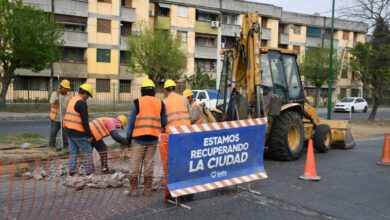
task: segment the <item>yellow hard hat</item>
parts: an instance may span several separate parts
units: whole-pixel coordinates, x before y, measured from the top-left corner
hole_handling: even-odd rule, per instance
[[[186,98],[190,96],[193,96],[193,94],[192,90],[188,89],[186,89],[185,91],[184,89],[183,96]]]
[[[141,84],[141,88],[150,87],[156,88],[155,87],[155,85],[153,81],[149,79],[145,79]]]
[[[60,82],[60,86],[66,89],[70,89],[70,82],[67,80],[63,80]]]
[[[164,88],[172,87],[176,87],[176,83],[172,80],[168,79],[170,80],[166,80],[164,84]]]
[[[126,126],[128,122],[128,120],[126,116],[124,115],[119,115],[118,117],[117,115],[117,119],[121,122],[122,126],[122,128]]]
[[[90,84],[86,83],[85,83],[81,85],[80,88],[88,92],[91,98],[92,98],[93,92],[93,88]]]

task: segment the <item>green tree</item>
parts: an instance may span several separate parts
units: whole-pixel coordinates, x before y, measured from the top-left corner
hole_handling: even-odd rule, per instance
[[[128,62],[131,73],[140,76],[145,74],[152,80],[156,82],[160,82],[166,79],[178,80],[183,73],[186,67],[186,53],[182,48],[180,41],[172,35],[169,31],[159,30],[151,30],[144,27],[139,36],[134,35],[129,37],[128,44],[129,57]]]
[[[327,45],[323,47],[311,47],[306,51],[301,68],[305,80],[311,85],[315,87],[314,106],[317,106],[319,100],[321,88],[327,81],[328,77],[329,59],[329,55],[330,49]],[[338,73],[340,68],[341,58],[338,54],[336,50],[333,54],[333,72]]]
[[[47,13],[42,10],[32,6],[23,5],[21,1],[16,1],[0,0],[0,78],[1,84],[0,101],[0,105],[4,105],[9,84],[14,77],[14,71],[18,68],[30,69],[37,72],[49,67],[50,64],[59,58],[60,49],[63,44],[61,26],[54,21],[52,14]]]
[[[368,98],[369,88],[368,84],[369,70],[369,61],[372,54],[371,45],[372,44],[366,43],[360,43],[360,42],[356,44],[354,48],[350,49],[350,52],[352,56],[350,60],[350,65],[351,69],[357,73],[355,76],[357,79],[362,81],[363,85],[363,94],[364,98]]]
[[[371,122],[375,120],[376,113],[379,106],[380,105],[384,95],[384,91],[390,80],[390,28],[389,24],[390,18],[390,7],[389,0],[378,1],[376,0],[355,0],[357,7],[349,15],[360,19],[365,22],[370,23],[374,28],[371,41],[362,49],[361,45],[357,44],[353,51],[356,61],[360,63],[360,68],[364,70],[360,72],[363,79],[364,87],[369,88],[368,94],[373,100],[373,107],[368,119]],[[363,49],[367,50],[369,51],[364,51]]]
[[[190,77],[185,76],[186,83],[193,89],[209,89],[213,88],[214,89],[216,85],[216,80],[211,77],[208,72],[198,69],[193,75],[189,76]]]

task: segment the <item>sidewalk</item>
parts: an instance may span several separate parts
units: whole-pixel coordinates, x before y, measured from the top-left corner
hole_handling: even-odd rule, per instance
[[[27,113],[9,112],[0,112],[0,120],[38,120],[49,119],[49,114],[48,112],[42,113]],[[106,116],[115,116],[120,114],[129,115],[130,113],[130,111],[126,112],[94,112],[90,113],[90,117],[93,118],[101,117]]]

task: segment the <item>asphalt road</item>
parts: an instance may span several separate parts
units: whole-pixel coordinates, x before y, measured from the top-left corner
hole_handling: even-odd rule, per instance
[[[367,113],[360,112],[356,112],[351,114],[348,112],[332,112],[332,119],[339,120],[367,120],[370,114],[371,110],[370,108]],[[377,111],[376,118],[377,120],[390,119],[390,111],[386,109],[380,109]],[[327,117],[327,113],[323,111],[322,110],[319,114],[319,115],[321,118],[326,119]]]
[[[127,197],[122,195],[122,189],[107,189],[102,196],[103,190],[87,190],[73,191],[60,186],[46,185],[45,181],[37,182],[24,182],[16,180],[12,184],[13,191],[10,201],[9,194],[10,185],[5,177],[0,177],[0,219],[4,219],[8,210],[12,210],[11,218],[20,215],[20,219],[31,217],[46,216],[50,218],[58,218],[137,219],[262,219],[390,219],[390,192],[387,188],[390,184],[390,167],[380,166],[376,164],[381,155],[383,140],[358,141],[356,148],[348,151],[340,150],[332,150],[325,154],[316,154],[316,163],[318,175],[323,178],[320,182],[302,181],[297,177],[303,173],[305,161],[305,153],[298,161],[286,162],[265,161],[265,169],[270,178],[252,182],[252,189],[262,193],[258,195],[244,191],[238,191],[235,186],[194,195],[194,201],[185,204],[193,208],[190,210],[163,202],[161,193],[156,192],[149,198],[140,197],[136,199]],[[50,191],[37,190],[41,187]],[[23,184],[26,190],[20,190]],[[53,192],[57,192],[54,200]],[[12,201],[12,208],[8,205]],[[20,199],[23,194],[25,199]]]

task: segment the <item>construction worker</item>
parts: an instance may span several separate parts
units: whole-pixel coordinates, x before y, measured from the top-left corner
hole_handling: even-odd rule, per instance
[[[50,102],[51,106],[50,115],[51,124],[50,133],[49,144],[47,145],[51,148],[55,148],[56,146],[56,139],[58,132],[61,128],[62,124],[62,120],[66,111],[67,107],[69,101],[72,97],[70,93],[70,82],[67,80],[62,80],[60,83],[59,88],[58,90],[53,92],[50,98]],[[62,136],[63,142],[65,146],[68,145],[67,139],[66,138],[63,132],[62,131]],[[61,111],[62,115],[59,115]],[[61,109],[58,108],[61,106]]]
[[[189,112],[190,106],[187,99],[177,93],[176,92],[176,83],[172,80],[166,80],[164,84],[164,88],[167,95],[163,102],[164,102],[166,109],[168,123],[165,131],[169,134],[169,127],[174,126],[187,125],[191,124]],[[167,188],[167,176],[168,144],[168,140],[167,135],[162,135],[161,138],[160,149],[161,159],[163,164],[164,174],[164,183],[165,187],[164,196],[165,200],[171,199],[170,193]]]
[[[104,138],[110,136],[116,141],[121,144],[127,144],[127,139],[120,135],[117,129],[125,127],[127,125],[128,121],[127,117],[123,115],[120,115],[116,118],[102,117],[92,120],[89,124],[93,137],[94,138],[91,144],[93,148],[94,148],[99,152],[101,163],[101,173],[105,174],[112,173],[108,167],[107,150],[107,146],[103,140]]]
[[[63,123],[64,129],[65,134],[68,140],[69,145],[70,159],[70,164],[69,175],[73,176],[78,173],[77,170],[76,158],[79,150],[83,151],[84,155],[84,159],[86,170],[86,174],[89,175],[94,172],[94,167],[92,153],[93,150],[90,143],[94,140],[89,125],[87,100],[90,96],[92,99],[93,90],[92,86],[86,83],[81,85],[79,89],[78,94],[69,101],[65,115]]]
[[[203,108],[201,105],[197,104],[195,100],[193,98],[193,94],[192,90],[188,89],[187,89],[183,92],[183,96],[186,98],[190,105],[190,109],[189,114],[190,112],[190,118],[191,124],[199,124],[207,122],[203,120]]]
[[[155,89],[155,85],[151,79],[145,79],[141,85],[141,97],[134,100],[134,108],[131,114],[128,126],[127,138],[129,143],[133,140],[130,150],[130,196],[137,197],[139,193],[138,190],[138,179],[140,172],[140,167],[143,163],[144,185],[144,195],[148,197],[151,196],[151,191],[153,178],[154,164],[154,157],[159,137],[167,123],[167,119],[165,107],[162,101],[155,97],[156,90]]]

